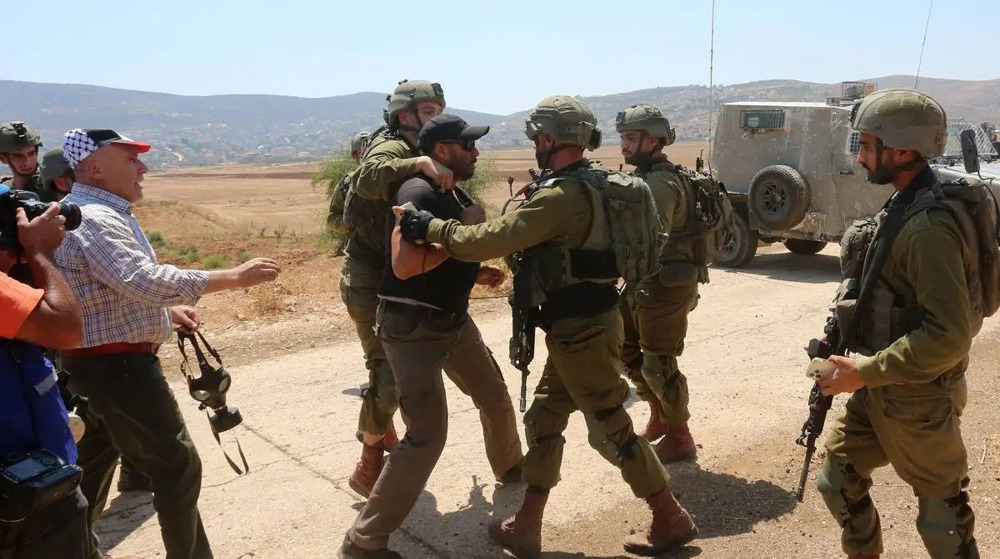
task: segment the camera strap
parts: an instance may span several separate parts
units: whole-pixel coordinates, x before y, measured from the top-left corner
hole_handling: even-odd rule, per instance
[[[177,331],[178,347],[183,359],[181,366],[182,373],[189,382],[196,379],[191,372],[187,354],[185,350],[185,341],[189,341],[193,347],[199,366],[202,372],[206,370],[210,373],[216,372],[217,368],[211,366],[198,342],[199,338],[209,352],[218,364],[218,369],[223,367],[221,358],[217,351],[211,346],[200,332],[196,331],[197,338],[193,334]],[[220,436],[210,418],[209,411],[205,405],[201,403],[200,408],[205,410],[206,417],[209,421],[210,429],[214,438],[222,451],[227,462],[235,473],[242,475],[249,473],[248,463],[237,436],[234,432],[233,436],[236,442],[239,455],[242,461],[243,469],[241,470],[237,464],[228,454],[222,444]]]

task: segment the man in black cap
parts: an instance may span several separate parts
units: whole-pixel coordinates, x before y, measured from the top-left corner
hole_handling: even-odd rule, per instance
[[[391,248],[378,292],[380,299],[376,329],[394,374],[399,402],[408,419],[406,437],[393,449],[365,505],[343,543],[338,557],[357,559],[393,559],[401,556],[387,549],[389,535],[399,527],[416,502],[440,456],[446,442],[448,414],[442,369],[471,400],[480,412],[488,460],[499,483],[520,481],[522,451],[512,402],[499,367],[467,311],[470,293],[475,283],[497,287],[505,278],[502,270],[447,258],[438,246],[417,246],[403,242],[398,229],[390,220],[387,243]],[[417,138],[422,153],[450,169],[458,182],[472,177],[479,152],[474,143],[489,131],[489,127],[470,126],[459,117],[442,114],[425,123]],[[428,177],[420,173],[402,184],[390,206],[410,204],[444,219],[457,219],[469,224],[485,222],[485,213],[458,184],[453,190],[442,190]]]

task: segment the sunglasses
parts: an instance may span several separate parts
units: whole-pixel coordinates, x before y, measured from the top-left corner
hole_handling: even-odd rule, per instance
[[[476,141],[472,140],[459,141],[451,140],[445,140],[445,141],[437,142],[441,144],[459,145],[464,151],[471,152],[476,146]]]

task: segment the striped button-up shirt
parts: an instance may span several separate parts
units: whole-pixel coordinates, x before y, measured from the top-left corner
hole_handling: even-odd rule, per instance
[[[64,275],[82,308],[84,335],[81,347],[91,347],[111,343],[163,343],[171,337],[172,327],[168,306],[196,303],[208,280],[208,272],[179,269],[171,265],[159,264],[154,251],[133,215],[131,204],[118,196],[86,184],[74,183],[72,193],[63,200],[80,206],[83,221],[76,230],[68,231],[62,244],[54,253],[55,264]]]

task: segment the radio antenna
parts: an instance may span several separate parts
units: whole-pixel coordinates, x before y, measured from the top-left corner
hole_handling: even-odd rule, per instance
[[[922,62],[922,60],[924,53],[931,15],[933,7],[933,0],[931,0],[925,25],[925,29],[923,37],[918,66],[915,78],[914,89],[917,89],[920,77]]]
[[[715,0],[712,0],[711,17],[710,48],[709,88],[708,126],[708,167],[711,174],[711,164],[713,151],[712,136],[712,122],[714,110],[714,36],[715,10]]]

